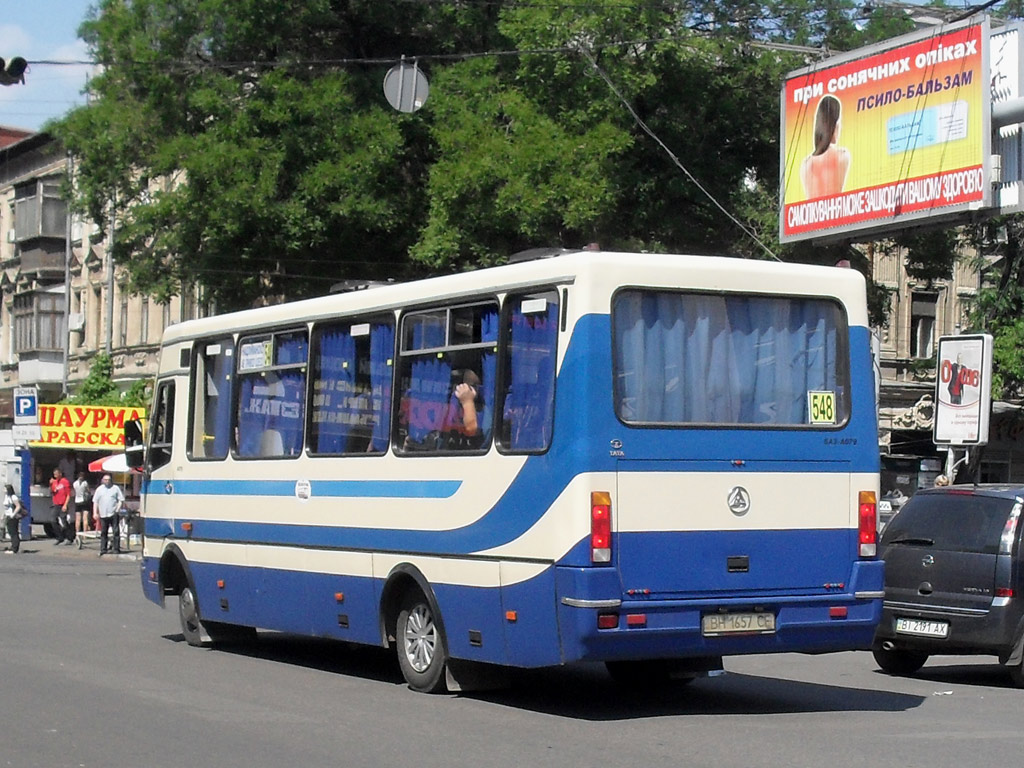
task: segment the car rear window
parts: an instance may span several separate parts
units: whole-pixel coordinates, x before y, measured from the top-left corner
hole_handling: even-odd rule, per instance
[[[886,527],[881,542],[883,546],[902,543],[933,547],[938,549],[989,554],[996,554],[1007,519],[1014,506],[1015,500],[969,494],[942,493],[938,494],[919,494],[912,498]]]

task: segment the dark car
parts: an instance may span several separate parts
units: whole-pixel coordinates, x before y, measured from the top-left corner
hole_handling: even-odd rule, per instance
[[[885,595],[882,618],[876,632],[872,653],[881,669],[892,674],[910,674],[920,669],[931,654],[990,654],[1006,665],[1015,684],[1024,687],[1022,656],[1024,648],[1024,555],[1018,523],[1024,501],[1024,486],[999,485],[947,486],[917,492],[888,524],[881,539],[879,555],[885,560]]]

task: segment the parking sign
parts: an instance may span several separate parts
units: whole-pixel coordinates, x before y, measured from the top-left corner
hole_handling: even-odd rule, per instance
[[[37,388],[31,387],[19,387],[14,389],[14,421],[15,425],[39,424],[38,393]]]

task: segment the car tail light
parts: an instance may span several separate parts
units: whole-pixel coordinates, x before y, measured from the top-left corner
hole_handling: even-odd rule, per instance
[[[859,491],[859,557],[875,557],[877,552],[877,535],[876,496],[873,491]]]
[[[995,589],[995,597],[1000,598],[1012,598],[1014,595],[1014,590],[1011,588],[1001,587]]]
[[[1012,553],[1013,544],[1016,536],[1016,530],[1021,510],[1021,503],[1017,502],[1014,506],[1006,522],[1000,539],[1000,543],[998,553],[1002,555],[1008,555]]]
[[[611,563],[611,498],[608,492],[591,492],[591,534],[590,539],[592,563]]]

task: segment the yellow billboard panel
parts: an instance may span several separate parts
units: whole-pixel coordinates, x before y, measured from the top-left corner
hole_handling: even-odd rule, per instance
[[[145,409],[135,407],[56,405],[40,404],[39,409],[39,420],[41,440],[29,442],[30,447],[59,447],[73,449],[115,452],[124,450],[123,426],[127,421],[145,419]]]
[[[926,34],[915,33],[867,49],[790,74],[782,91],[781,160],[782,197],[780,229],[781,241],[875,233],[896,228],[906,221],[989,207],[992,195],[988,164],[991,120],[987,53],[988,21]]]

